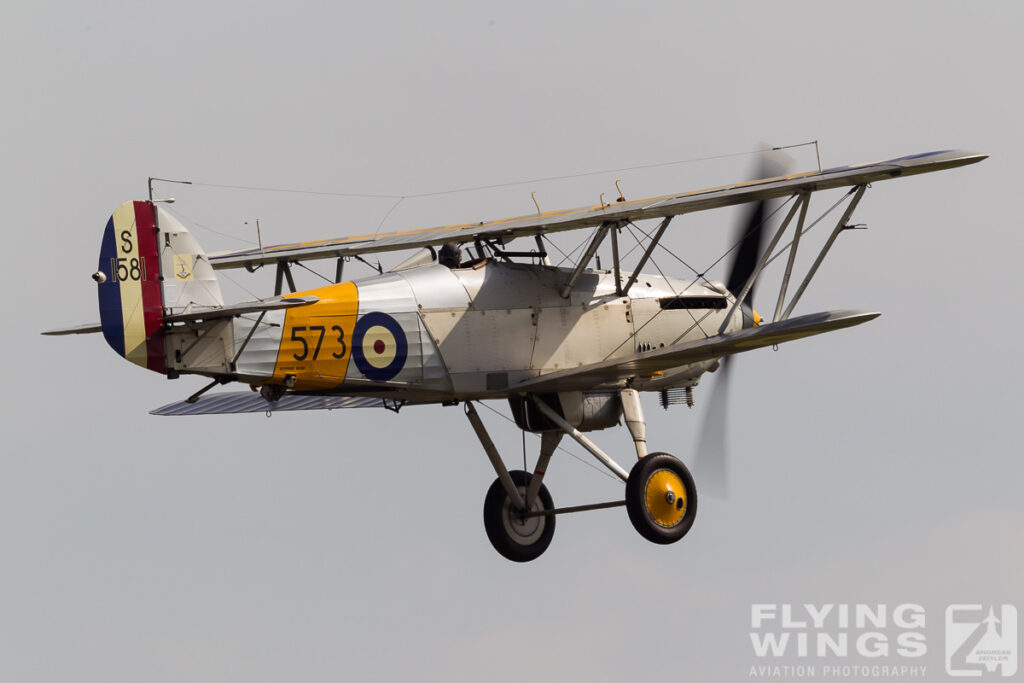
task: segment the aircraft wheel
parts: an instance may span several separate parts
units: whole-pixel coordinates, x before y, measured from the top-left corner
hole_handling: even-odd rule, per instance
[[[694,521],[697,507],[697,496],[693,478],[684,464],[678,459],[666,453],[652,453],[637,461],[630,472],[626,485],[626,506],[630,520],[635,528],[644,538],[655,543],[668,544],[678,541],[688,532]]]
[[[555,525],[555,516],[523,517],[513,506],[500,480],[496,479],[489,488],[484,501],[484,524],[487,535],[494,548],[507,559],[518,562],[527,562],[539,557],[547,548],[553,536]],[[542,484],[531,506],[531,511],[550,510],[554,508],[552,498],[546,487]],[[509,473],[521,496],[525,499],[527,487],[532,476],[526,472],[517,470]]]

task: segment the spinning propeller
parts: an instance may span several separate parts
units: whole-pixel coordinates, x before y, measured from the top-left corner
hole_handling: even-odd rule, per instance
[[[703,490],[716,497],[726,499],[728,492],[728,463],[727,430],[728,393],[732,356],[722,357],[710,395],[698,442],[694,468]],[[732,244],[736,244],[726,286],[734,297],[738,298],[756,267],[762,253],[767,222],[771,212],[770,202],[759,201],[748,209],[743,221],[737,227]],[[792,159],[779,151],[769,151],[762,154],[755,179],[784,176],[793,165]],[[752,327],[760,321],[752,306],[756,287],[752,286],[741,308],[744,328]]]

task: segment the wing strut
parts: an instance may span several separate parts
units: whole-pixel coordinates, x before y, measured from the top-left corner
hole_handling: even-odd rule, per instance
[[[286,277],[290,292],[295,293],[297,289],[287,261],[278,261],[275,280],[275,296],[280,296],[282,292],[282,279]]]
[[[659,243],[673,216],[668,216],[663,219],[650,243],[630,277],[622,288],[620,295],[626,295],[636,280]],[[618,278],[615,282],[618,283]]]
[[[800,238],[804,230],[804,226],[809,203],[809,192],[805,192],[799,202],[801,206],[798,222],[790,250],[789,256],[780,288],[776,309],[773,318],[773,322],[778,322],[780,314],[784,301],[796,256],[798,249]]]
[[[561,298],[568,298],[574,286],[612,227],[617,227],[617,222],[612,222],[606,221],[599,227],[590,244],[581,258],[566,284],[560,292]]]
[[[811,267],[805,278],[782,315],[782,320],[788,319],[793,309],[806,289],[840,232],[848,228],[847,224],[864,193],[867,186],[862,184],[856,188],[856,193]],[[795,240],[792,249],[796,248]],[[780,305],[782,300],[780,296]]]
[[[617,296],[622,296],[621,275],[618,241],[618,235],[621,229],[621,223],[616,223],[610,231],[613,263],[614,281]]]
[[[717,333],[723,334],[736,311],[746,299],[773,251],[783,235],[799,207],[804,206],[809,202],[810,194],[804,194],[793,205],[762,255],[753,271],[748,278],[743,288],[725,317]],[[804,211],[800,215],[803,217]]]

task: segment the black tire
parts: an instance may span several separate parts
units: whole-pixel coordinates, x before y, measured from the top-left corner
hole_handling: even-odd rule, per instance
[[[536,559],[546,550],[552,539],[555,527],[555,515],[524,518],[517,514],[500,480],[496,479],[490,487],[485,497],[483,513],[486,533],[494,548],[504,557],[515,562],[526,562]],[[552,498],[546,487],[542,483],[532,506],[533,511],[554,509]],[[527,487],[532,476],[526,472],[517,470],[509,473],[514,484],[524,498]]]
[[[652,453],[639,460],[632,468],[626,484],[626,506],[631,523],[644,538],[658,544],[672,544],[685,536],[693,524],[697,509],[697,494],[693,478],[684,464],[678,459],[666,453]]]

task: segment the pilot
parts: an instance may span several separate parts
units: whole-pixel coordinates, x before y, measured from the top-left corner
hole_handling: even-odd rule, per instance
[[[460,247],[455,243],[449,242],[443,244],[439,252],[438,263],[452,269],[460,267],[461,257]]]

